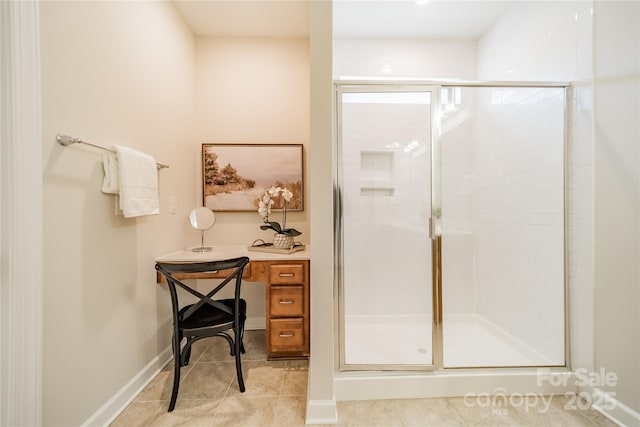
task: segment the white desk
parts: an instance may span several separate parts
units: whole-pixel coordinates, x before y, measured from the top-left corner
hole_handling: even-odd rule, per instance
[[[289,254],[284,254],[249,251],[246,245],[226,245],[224,246],[213,246],[211,251],[207,252],[194,252],[188,249],[175,252],[156,258],[155,262],[199,262],[214,261],[246,256],[252,261],[310,260],[311,254],[311,250],[309,245],[305,246],[305,250]]]
[[[251,259],[243,274],[243,280],[249,282],[264,282],[266,286],[266,330],[267,354],[270,359],[308,357],[310,347],[309,326],[310,304],[309,299],[310,291],[309,268],[311,252],[309,245],[304,250],[290,254],[284,254],[249,251],[246,246],[237,245],[233,246],[214,246],[210,252],[194,252],[188,249],[157,257],[155,262],[175,263],[215,261],[245,256]],[[197,279],[217,279],[227,277],[224,271],[205,273],[183,273],[174,275],[178,279],[192,278]],[[157,282],[162,282],[164,277],[158,273]]]

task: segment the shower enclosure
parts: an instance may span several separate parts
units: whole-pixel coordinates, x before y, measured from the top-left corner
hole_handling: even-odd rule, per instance
[[[336,84],[337,139],[336,174],[337,201],[336,247],[341,370],[438,370],[446,368],[565,366],[567,357],[565,346],[565,202],[564,191],[566,86],[561,84],[450,84],[348,82]]]

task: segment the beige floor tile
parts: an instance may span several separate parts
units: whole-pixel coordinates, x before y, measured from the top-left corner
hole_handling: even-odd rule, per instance
[[[565,411],[577,416],[588,423],[586,425],[592,426],[615,427],[618,425],[600,413],[590,408],[590,403],[584,400],[579,398],[574,394],[569,395],[555,396],[553,402],[560,410]]]
[[[479,426],[491,425],[496,426],[521,426],[570,427],[593,426],[580,409],[571,407],[565,397],[556,397],[535,395],[520,395],[473,399],[449,399],[466,421],[468,425]]]
[[[170,399],[173,383],[174,370],[173,360],[168,364],[167,364],[157,376],[150,382],[134,400],[136,402],[140,402],[164,400]],[[181,384],[195,364],[191,363],[190,365],[181,368],[180,372],[181,380]]]
[[[265,337],[263,329],[257,331],[245,331],[244,340],[245,352],[242,356],[242,360],[267,360]],[[214,337],[203,340],[209,344],[198,361],[203,362],[221,361],[224,362],[233,361],[234,357],[230,353],[230,348],[228,343],[223,337]]]
[[[282,396],[306,396],[307,392],[308,376],[308,370],[291,370],[285,369],[282,386],[280,394]]]
[[[497,399],[484,398],[450,398],[446,399],[451,406],[457,411],[468,426],[520,426],[527,425],[526,420],[522,420],[519,412],[501,397]]]
[[[224,397],[231,384],[236,386],[237,389],[235,363],[211,363],[199,362],[194,364],[188,375],[181,382],[178,394],[178,403],[183,399],[212,399]]]
[[[370,401],[345,401],[337,402],[338,414],[338,426],[356,426],[369,427],[378,426],[391,427],[403,425],[395,406],[388,400],[374,400]]]
[[[588,410],[584,410],[579,412],[579,416],[580,415],[588,422],[590,426],[603,427],[618,427],[618,425],[600,413],[592,409]]]
[[[245,348],[246,352],[243,356],[243,360],[266,360],[267,358],[265,330],[252,330],[250,331],[245,331],[244,340]]]
[[[285,362],[271,361],[273,362],[261,361],[244,361],[242,364],[246,391],[242,394],[237,387],[230,387],[226,397],[276,397],[280,395],[282,387],[285,370]]]
[[[203,353],[205,352],[208,347],[211,340],[209,339],[201,339],[193,344],[191,353],[190,364],[198,362]]]
[[[403,399],[401,400],[390,400],[389,402],[395,406],[399,419],[404,426],[438,426],[442,427],[447,426],[465,426],[465,422],[454,406],[445,399]]]
[[[590,425],[586,419],[580,415],[581,410],[577,407],[572,407],[569,399],[564,396],[547,396],[529,395],[518,399],[510,398],[510,402],[518,414],[523,423],[534,426],[540,425],[561,427],[564,426],[588,426]]]
[[[289,359],[291,360],[286,360],[286,369],[291,370],[295,369],[298,370],[308,370],[309,363],[309,359]]]
[[[171,427],[178,426],[201,427],[208,427],[213,425],[213,421],[222,399],[209,399],[205,400],[180,400],[172,412],[167,412],[166,408],[155,416],[148,427]]]
[[[608,424],[609,420],[595,411],[590,410],[587,402],[580,400],[576,400],[576,395],[563,395],[553,397],[549,404],[549,396],[540,396],[538,400],[534,398],[529,404],[518,405],[517,410],[522,414],[522,418],[526,420],[529,425],[539,425],[543,423],[547,426],[582,426],[615,425],[614,423]]]
[[[198,360],[198,362],[231,362],[235,361],[234,356],[231,356],[229,343],[222,337],[211,337],[202,341],[209,341],[206,349]]]
[[[305,427],[306,407],[306,397],[302,396],[281,396],[278,400],[276,410],[274,424],[272,425],[279,427]]]
[[[233,397],[224,399],[221,403],[217,411],[213,422],[213,426],[223,426],[236,427],[240,426],[247,427],[269,427],[273,425],[278,398],[277,397],[257,398],[239,398]]]
[[[140,427],[147,426],[154,417],[165,408],[165,402],[161,401],[156,401],[152,402],[133,402],[127,406],[123,412],[110,424],[110,427]]]

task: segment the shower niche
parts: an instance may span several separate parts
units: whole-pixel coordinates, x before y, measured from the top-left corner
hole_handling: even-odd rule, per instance
[[[361,179],[360,192],[361,196],[372,197],[389,197],[394,196],[395,190],[395,186],[393,181],[394,173],[394,152],[388,151],[361,151],[360,156],[360,173]]]

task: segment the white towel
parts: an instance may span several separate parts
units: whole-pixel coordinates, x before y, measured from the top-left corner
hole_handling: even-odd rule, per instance
[[[117,158],[116,153],[110,152],[106,152],[103,156],[104,180],[103,178],[102,191],[103,193],[112,194],[119,194],[119,175]]]
[[[117,154],[118,160],[120,191],[120,206],[125,217],[135,217],[145,215],[159,214],[159,205],[156,162],[154,158],[148,155],[126,147],[115,146]]]

